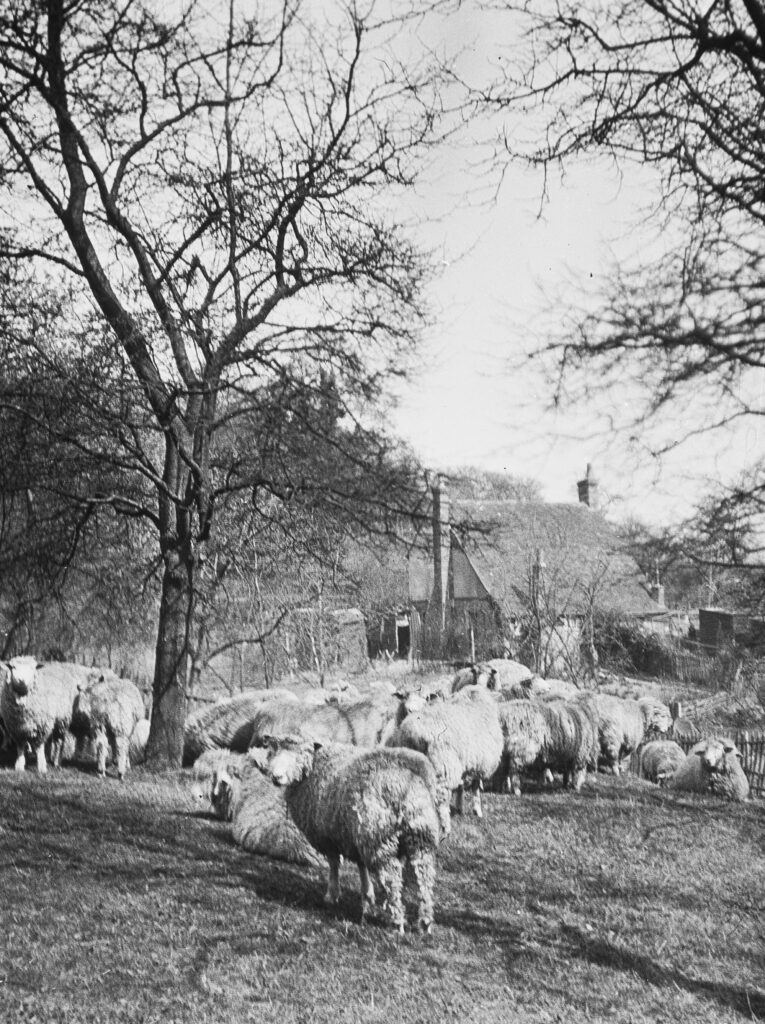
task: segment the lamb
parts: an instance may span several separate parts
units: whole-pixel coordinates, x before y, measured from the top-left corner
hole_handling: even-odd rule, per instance
[[[445,836],[451,831],[450,812],[450,798],[453,790],[457,790],[457,811],[462,814],[464,802],[464,786],[469,785],[473,794],[473,807],[475,815],[482,817],[480,790],[484,780],[492,777],[501,763],[504,743],[496,702],[488,692],[480,688],[470,688],[445,701],[436,701],[428,704],[414,696],[402,703],[399,712],[399,724],[387,741],[389,746],[406,747],[426,755],[435,769],[437,781],[436,795],[440,822]]]
[[[211,705],[203,706],[188,716],[185,723],[183,765],[190,766],[206,750],[227,748],[241,753],[246,752],[252,733],[253,719],[266,701],[276,700],[297,702],[298,698],[285,689],[251,689],[221,700]]]
[[[37,769],[40,774],[48,772],[44,745],[49,744],[52,766],[60,767],[65,737],[71,721],[74,702],[80,684],[86,684],[92,670],[74,664],[58,662],[40,663],[33,656],[18,656],[3,664],[6,676],[0,695],[0,711],[8,736],[8,742],[14,746],[16,752],[15,767],[17,771],[25,771],[25,753],[28,744],[36,759]]]
[[[105,776],[107,757],[110,747],[116,762],[118,778],[123,779],[130,765],[129,753],[131,738],[137,726],[144,718],[144,706],[140,690],[129,680],[120,678],[111,672],[101,673],[96,672],[87,683],[80,684],[73,706],[70,729],[76,737],[90,740],[95,746],[97,769],[100,776]]]
[[[370,748],[378,745],[392,729],[392,724],[399,705],[398,699],[388,694],[379,694],[360,701],[337,704],[333,703],[315,706],[306,706],[300,703],[275,701],[261,708],[254,717],[250,743],[255,746],[263,736],[301,735],[318,741],[345,743],[360,747]]]
[[[329,883],[325,901],[334,905],[339,897],[339,866],[341,856],[358,865],[361,885],[362,922],[374,903],[375,895],[370,872],[375,873],[384,890],[391,923],[404,933],[403,874],[406,864],[412,869],[418,894],[418,924],[427,933],[431,931],[439,826],[435,797],[435,775],[426,758],[414,751],[383,748],[365,751],[338,744],[321,745],[295,736],[278,739],[264,738],[252,753],[256,765],[276,784],[284,787],[289,815],[314,848],[329,860]]]
[[[672,723],[668,706],[650,698],[642,698],[636,701],[605,694],[586,693],[580,699],[580,703],[589,706],[597,721],[600,747],[600,762],[614,774],[619,774],[621,761],[637,749],[645,739],[668,733]]]
[[[749,798],[749,784],[740,762],[742,755],[731,739],[725,738],[713,738],[698,742],[676,770],[669,784],[669,788],[673,790],[697,793],[709,793],[733,801],[743,801]]]
[[[663,786],[668,783],[686,757],[685,751],[676,742],[668,740],[653,740],[641,748],[639,757],[640,775],[650,781]]]

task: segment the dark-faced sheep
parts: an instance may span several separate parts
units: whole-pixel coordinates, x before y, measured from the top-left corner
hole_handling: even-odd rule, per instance
[[[359,866],[363,920],[375,897],[371,874],[375,874],[383,888],[390,919],[400,932],[404,931],[403,874],[406,864],[412,869],[418,894],[418,924],[428,933],[433,920],[433,897],[439,829],[434,790],[436,780],[427,759],[412,751],[381,748],[365,751],[337,744],[322,746],[296,736],[277,739],[261,739],[261,746],[250,752],[257,765],[275,784],[284,787],[289,815],[313,847],[329,861],[329,884],[325,900],[332,905],[339,899],[339,866],[341,856]]]
[[[675,772],[669,784],[670,789],[680,791],[711,794],[733,801],[743,801],[748,799],[750,787],[740,762],[742,756],[732,740],[725,738],[703,740],[696,744]]]
[[[28,745],[36,759],[38,772],[43,773],[47,771],[45,748],[48,743],[52,763],[55,768],[60,765],[64,742],[71,721],[74,702],[80,684],[87,684],[90,669],[74,664],[59,662],[40,663],[33,656],[19,656],[4,664],[5,678],[0,695],[0,715],[4,721],[9,743],[16,750],[15,767],[17,771],[24,771],[26,749]]]
[[[74,701],[70,729],[75,736],[93,742],[95,749],[98,775],[105,776],[107,757],[111,749],[116,764],[118,777],[123,779],[130,765],[129,755],[131,739],[138,723],[144,720],[144,705],[140,690],[129,680],[123,679],[110,672],[101,673],[95,670],[87,683],[80,685]]]
[[[686,755],[684,750],[676,742],[669,740],[652,740],[641,748],[639,757],[640,775],[644,778],[661,786],[668,784],[680,765],[685,761]]]
[[[463,812],[465,785],[473,793],[473,810],[478,817],[482,817],[481,790],[484,782],[492,777],[501,763],[504,745],[496,702],[488,691],[474,687],[466,690],[449,699],[426,703],[415,694],[401,704],[397,728],[387,742],[390,746],[411,748],[427,756],[436,771],[439,816],[444,835],[451,831],[450,810],[451,793],[456,790],[458,814]]]

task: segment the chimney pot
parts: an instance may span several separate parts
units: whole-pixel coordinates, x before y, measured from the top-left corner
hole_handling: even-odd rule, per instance
[[[586,470],[585,478],[577,482],[578,494],[579,502],[584,504],[593,509],[597,508],[598,484],[593,472],[592,465],[588,462]]]

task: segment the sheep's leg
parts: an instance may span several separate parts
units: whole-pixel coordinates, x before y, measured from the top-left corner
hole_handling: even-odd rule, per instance
[[[95,738],[97,765],[98,774],[103,777],[106,773],[106,765],[108,750],[108,740],[106,735],[103,731],[99,730]]]
[[[506,790],[516,796],[521,796],[520,773],[515,769],[511,774],[509,774],[506,780]]]
[[[325,904],[330,905],[334,905],[338,903],[340,892],[339,875],[340,857],[328,857],[329,869],[329,874],[328,887],[324,897]]]
[[[125,736],[115,738],[114,744],[118,778],[123,779],[129,767],[129,738]]]
[[[41,743],[35,747],[35,752],[37,768],[38,773],[43,774],[47,773],[47,764],[44,743]]]
[[[21,772],[25,771],[26,765],[26,742],[16,742],[17,754],[14,767],[17,772]]]
[[[375,905],[375,894],[374,887],[370,873],[368,869],[365,865],[359,864],[359,870],[362,904],[361,917],[361,922],[363,923],[367,913],[371,911]]]
[[[456,797],[455,810],[457,814],[462,815],[464,814],[464,785],[461,783],[456,789]]]
[[[436,790],[436,800],[437,810],[441,831],[443,836],[448,836],[451,831],[451,813],[450,809],[451,797],[451,790],[448,786],[438,783]]]
[[[435,883],[436,867],[435,854],[430,850],[417,853],[410,857],[410,862],[415,878],[418,894],[418,925],[426,934],[430,934],[433,921],[433,892]]]
[[[64,737],[55,737],[51,740],[50,747],[50,758],[52,767],[56,768],[60,768],[63,754],[64,742]]]
[[[482,805],[482,785],[480,780],[477,780],[471,784],[473,807],[473,813],[481,820],[483,816]]]
[[[398,858],[393,858],[382,865],[378,871],[378,876],[385,893],[385,906],[392,923],[397,929],[400,934],[404,934],[404,924],[405,920],[403,900],[403,862]]]

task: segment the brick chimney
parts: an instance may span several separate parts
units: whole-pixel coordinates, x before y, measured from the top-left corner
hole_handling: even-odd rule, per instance
[[[592,465],[588,463],[586,470],[585,478],[577,482],[578,494],[579,502],[584,504],[593,509],[597,509],[598,503],[598,483],[595,477],[592,469]]]
[[[436,605],[441,630],[445,629],[450,543],[450,507],[448,491],[448,479],[445,474],[437,474],[431,489],[433,502],[432,509],[433,553],[434,580],[433,593],[433,600]]]

